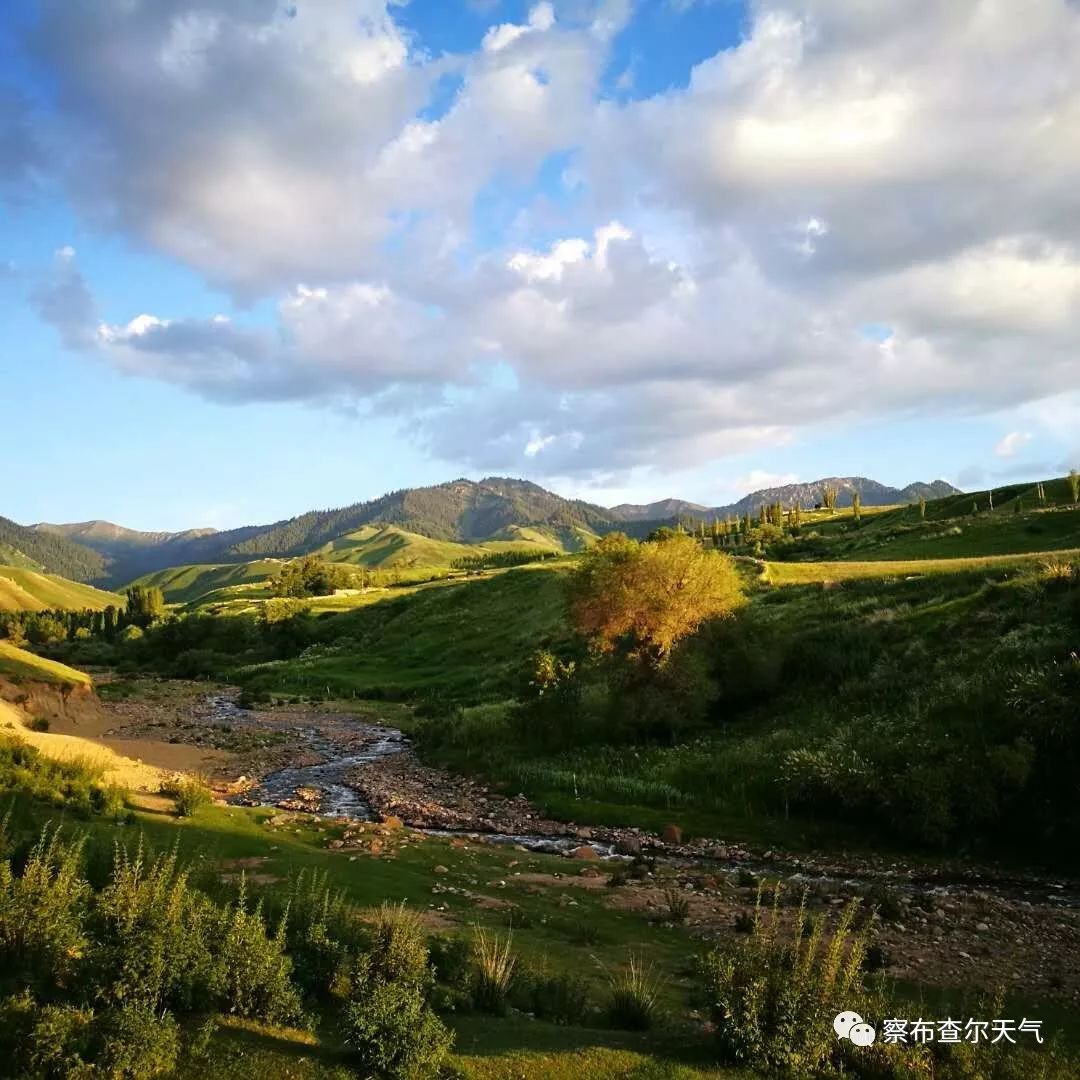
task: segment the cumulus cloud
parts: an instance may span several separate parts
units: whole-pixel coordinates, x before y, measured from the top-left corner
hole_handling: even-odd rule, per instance
[[[1032,434],[1023,432],[1015,431],[1006,435],[995,445],[994,450],[995,455],[1002,458],[1011,458],[1016,456],[1017,452],[1032,440]]]
[[[54,252],[52,273],[34,285],[30,292],[30,301],[40,318],[56,329],[63,344],[70,349],[85,349],[93,346],[96,306],[91,290],[76,263],[76,253],[73,247],[65,246]]]
[[[798,475],[794,473],[774,473],[763,470],[754,469],[747,474],[736,479],[733,483],[732,488],[740,493],[749,493],[767,488],[784,486],[798,482]]]
[[[1080,382],[1080,12],[1071,0],[1007,4],[930,0],[855,5],[845,0],[752,0],[745,40],[696,66],[686,87],[641,100],[605,100],[601,87],[614,36],[632,14],[627,0],[536,2],[521,23],[494,22],[470,55],[433,57],[400,27],[384,0],[302,5],[293,19],[271,4],[132,0],[72,6],[45,0],[35,48],[57,79],[64,179],[82,212],[184,262],[241,297],[275,297],[276,327],[158,310],[99,327],[88,287],[72,264],[34,299],[69,344],[93,350],[119,369],[165,379],[216,399],[355,400],[394,416],[435,455],[478,468],[534,467],[553,475],[685,465],[784,441],[809,424],[852,417],[990,412],[1040,402]],[[553,154],[573,156],[574,196],[553,230],[540,194],[495,235],[476,231],[477,202],[494,187],[527,192]],[[450,101],[430,109],[438,81],[450,73],[460,81]]]

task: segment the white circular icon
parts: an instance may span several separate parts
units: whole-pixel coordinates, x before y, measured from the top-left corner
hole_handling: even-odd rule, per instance
[[[852,1028],[857,1025],[863,1025],[863,1018],[858,1014],[852,1011],[846,1011],[836,1015],[833,1024],[834,1029],[839,1039],[844,1039],[848,1038]]]
[[[876,1035],[876,1031],[871,1025],[864,1023],[858,1023],[850,1027],[848,1036],[853,1045],[862,1047],[869,1046],[875,1041]]]

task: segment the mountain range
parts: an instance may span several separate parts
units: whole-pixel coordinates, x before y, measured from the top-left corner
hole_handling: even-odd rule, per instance
[[[837,507],[850,507],[855,493],[860,494],[863,506],[884,506],[918,502],[919,498],[934,499],[960,493],[960,489],[942,480],[912,483],[902,488],[895,488],[864,477],[829,477],[806,483],[796,483],[760,489],[731,504],[712,507],[676,499],[667,499],[647,504],[621,504],[610,509],[609,513],[626,522],[668,520],[690,517],[710,519],[756,513],[761,506],[780,502],[786,509],[798,505],[806,509],[821,503],[824,488],[833,487],[838,491]]]
[[[626,504],[610,508],[561,497],[529,481],[490,476],[480,481],[460,479],[433,486],[400,490],[339,509],[315,510],[287,520],[226,530],[192,529],[176,532],[143,532],[102,521],[24,526],[0,517],[0,563],[42,569],[76,580],[121,585],[159,569],[188,564],[223,563],[295,556],[317,550],[366,526],[393,527],[436,540],[464,543],[518,539],[520,527],[541,528],[552,542],[568,550],[579,549],[588,537],[622,528],[640,535],[656,525],[687,517],[708,519],[755,512],[763,504],[814,506],[826,485],[838,488],[838,505],[849,505],[856,490],[866,506],[888,505],[944,496],[959,491],[943,481],[894,488],[863,477],[838,477],[759,490],[728,506],[708,507],[674,498],[644,505]]]

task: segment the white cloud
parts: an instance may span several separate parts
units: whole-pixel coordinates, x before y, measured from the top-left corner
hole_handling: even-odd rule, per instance
[[[747,474],[736,479],[731,487],[741,495],[768,488],[784,486],[798,482],[798,475],[794,473],[774,473],[763,470],[754,469]]]
[[[81,212],[183,262],[242,296],[274,296],[279,320],[273,328],[161,310],[97,329],[92,296],[73,263],[36,291],[35,304],[74,346],[95,345],[109,363],[225,400],[277,397],[332,402],[344,396],[396,414],[434,454],[478,467],[542,466],[553,474],[684,466],[790,439],[796,429],[828,420],[1032,409],[1080,382],[1080,9],[1070,0],[851,3],[847,0],[752,0],[746,40],[696,66],[686,88],[623,104],[601,99],[612,34],[630,18],[626,0],[533,5],[525,23],[495,25],[472,55],[433,58],[395,22],[395,4],[303,5],[291,20],[266,5],[137,0],[86,6],[44,0],[38,47],[60,90],[54,144],[66,146],[63,175]],[[479,196],[533,189],[539,167],[556,154],[572,155],[573,205],[553,206],[548,192],[513,208],[507,227],[474,232]],[[444,74],[462,83],[441,113],[422,112]],[[513,390],[484,381],[491,363],[513,371]],[[870,340],[865,326],[889,327],[885,341]]]
[[[994,450],[995,455],[1002,458],[1010,458],[1015,456],[1020,449],[1032,440],[1032,435],[1024,432],[1015,431],[1006,435],[995,445]]]

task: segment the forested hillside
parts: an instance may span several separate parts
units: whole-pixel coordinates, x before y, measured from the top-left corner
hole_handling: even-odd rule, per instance
[[[83,545],[71,541],[62,536],[41,532],[36,529],[22,526],[6,518],[0,517],[0,563],[41,569],[80,582],[98,581],[106,576],[106,561],[100,554]]]

